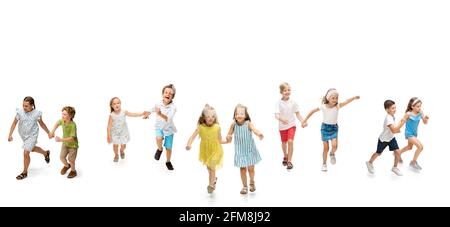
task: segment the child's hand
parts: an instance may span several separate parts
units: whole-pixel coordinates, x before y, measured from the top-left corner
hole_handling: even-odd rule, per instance
[[[302,128],[304,128],[308,126],[307,122],[303,122],[302,124]]]
[[[60,137],[56,136],[55,141],[58,142],[62,142],[62,139]]]
[[[188,146],[187,144],[186,149],[188,152],[191,148],[191,146],[189,145]]]
[[[109,145],[111,142],[111,137],[109,136],[107,136],[107,141]]]
[[[263,140],[264,136],[263,134],[259,134],[258,136],[260,140]]]
[[[143,114],[143,119],[148,119],[151,113],[147,111],[144,111]]]
[[[13,137],[11,136],[9,136],[8,139],[9,142],[12,142],[13,141]]]
[[[232,135],[227,135],[226,140],[227,138],[227,143],[230,143],[232,140]]]
[[[54,134],[51,132],[49,132],[48,135],[49,139],[50,139],[54,138]]]
[[[429,116],[427,115],[425,115],[424,119],[427,120],[429,120]]]
[[[159,116],[161,113],[161,109],[159,107],[155,107],[155,111]]]

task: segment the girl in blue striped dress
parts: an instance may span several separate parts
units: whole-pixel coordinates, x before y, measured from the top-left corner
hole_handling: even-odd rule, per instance
[[[232,136],[234,133],[235,153],[234,165],[240,168],[240,173],[243,187],[240,193],[243,194],[248,194],[247,173],[248,171],[250,178],[250,191],[253,192],[256,190],[254,178],[255,172],[254,166],[258,163],[261,159],[260,155],[256,147],[255,142],[252,136],[252,132],[259,137],[261,141],[263,138],[263,134],[256,129],[252,123],[246,107],[240,104],[238,104],[235,109],[234,114],[234,121],[231,126],[229,132],[227,136],[227,141],[229,144],[232,140]]]

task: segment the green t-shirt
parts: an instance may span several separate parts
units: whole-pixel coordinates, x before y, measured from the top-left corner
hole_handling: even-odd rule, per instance
[[[75,122],[71,121],[71,122],[67,124],[62,119],[59,121],[59,125],[62,126],[63,132],[63,138],[72,138],[76,141],[70,142],[64,142],[64,145],[68,147],[69,148],[78,148],[77,129]]]

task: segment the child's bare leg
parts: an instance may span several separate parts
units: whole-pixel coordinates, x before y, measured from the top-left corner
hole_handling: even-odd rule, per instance
[[[119,147],[118,149],[119,145],[118,144],[114,144],[113,146],[113,150],[115,155],[114,159],[116,159],[114,160],[118,159],[118,154],[119,156],[118,151]]]
[[[208,168],[209,178],[209,184],[210,186],[214,186],[215,181],[216,179],[215,170],[212,169],[208,167],[207,170]]]
[[[394,161],[394,167],[397,167],[400,160],[400,150],[395,150],[394,153],[394,158],[395,156]]]
[[[255,166],[249,166],[248,169],[249,174],[250,178],[250,184],[254,184],[255,183],[254,179],[255,175]]]
[[[288,144],[287,142],[288,148],[288,155],[287,157],[289,163],[290,161],[291,163],[293,154],[294,146],[293,140],[288,140]]]
[[[240,168],[240,173],[241,179],[243,186],[243,187],[247,187],[247,169],[245,168]]]
[[[45,151],[40,147],[36,146],[32,149],[32,153],[33,152],[39,153],[45,156],[47,155],[47,151]]]
[[[420,141],[417,138],[413,137],[415,138],[410,138],[409,141],[411,141],[412,144],[417,147],[417,150],[415,152],[414,157],[412,161],[415,162],[416,162],[419,156],[423,150],[423,146]]]
[[[408,139],[408,143],[407,146],[406,146],[399,151],[399,153],[400,155],[407,151],[411,150],[413,147],[413,143],[409,140],[411,139]]]
[[[30,158],[30,153],[29,151],[25,151],[24,149],[24,162],[23,160],[24,167],[22,173],[27,173],[30,163],[31,159]]]
[[[124,154],[124,152],[126,148],[126,144],[122,144],[120,148],[120,154]]]
[[[327,161],[328,154],[329,150],[329,142],[327,141],[323,141],[323,164],[326,165]]]
[[[331,155],[334,155],[336,152],[338,148],[338,139],[336,138],[331,141],[332,149],[331,147],[332,151],[331,149]]]
[[[376,159],[377,158],[382,154],[380,154],[375,152],[371,157],[371,160],[370,158],[369,163],[373,164],[373,163]]]
[[[287,142],[282,142],[282,149],[284,156],[284,158],[288,159],[286,158],[288,158],[287,147]]]
[[[156,137],[156,141],[157,145],[159,151],[163,151],[163,142],[162,144],[163,138],[161,137]]]
[[[167,162],[170,162],[171,160],[172,150],[171,149],[167,149],[166,147],[166,152]]]

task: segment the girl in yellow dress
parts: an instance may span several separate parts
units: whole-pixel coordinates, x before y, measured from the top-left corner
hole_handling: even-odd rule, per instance
[[[209,183],[207,189],[208,193],[212,193],[215,189],[217,180],[216,174],[216,170],[222,166],[223,160],[223,149],[221,144],[227,143],[227,141],[222,139],[221,133],[221,129],[218,122],[217,115],[215,109],[207,104],[204,108],[200,117],[198,121],[198,126],[190,138],[186,146],[186,150],[190,150],[193,142],[199,134],[201,139],[200,146],[199,159],[207,168],[209,175]]]

